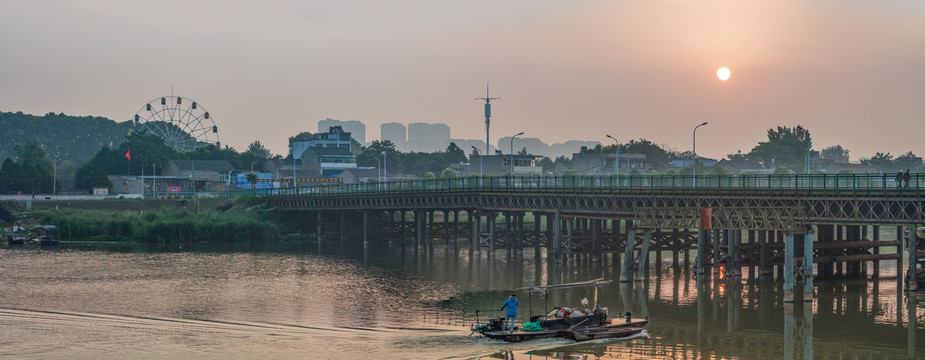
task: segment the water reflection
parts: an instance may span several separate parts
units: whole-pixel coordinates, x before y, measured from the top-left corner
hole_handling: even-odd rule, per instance
[[[521,312],[537,314],[559,305],[580,308],[580,299],[594,295],[583,289],[552,291],[547,297],[527,294],[527,287],[600,278],[619,280],[620,256],[606,255],[599,261],[578,256],[561,265],[546,261],[545,253],[532,250],[489,258],[443,246],[422,251],[399,247],[323,247],[320,254],[314,244],[296,243],[250,244],[163,246],[84,244],[77,250],[44,251],[24,249],[0,250],[0,271],[8,275],[0,281],[2,308],[193,320],[301,327],[296,333],[323,338],[336,329],[363,327],[375,330],[336,338],[338,344],[359,349],[345,354],[372,357],[475,357],[521,359],[565,358],[688,359],[792,359],[874,357],[912,358],[923,355],[923,345],[916,341],[917,328],[925,316],[921,299],[903,294],[895,280],[819,281],[814,302],[784,304],[781,284],[752,277],[723,278],[718,274],[695,275],[683,267],[656,268],[645,281],[616,282],[600,289],[599,300],[614,315],[624,312],[651,319],[646,335],[632,339],[578,344],[557,339],[511,345],[466,336],[477,310],[498,308],[511,291],[521,295]],[[15,316],[0,314],[0,322],[13,325],[19,335],[33,335],[35,324],[10,320]],[[0,341],[0,355],[16,355],[23,345]],[[212,346],[228,346],[234,337],[201,339]],[[451,333],[431,333],[417,328],[440,329]],[[83,331],[75,321],[68,329]],[[298,337],[307,344],[324,345]]]

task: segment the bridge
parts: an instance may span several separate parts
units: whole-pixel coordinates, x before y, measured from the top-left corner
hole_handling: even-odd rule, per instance
[[[662,251],[672,253],[672,266],[690,265],[695,253],[694,266],[698,274],[708,270],[734,278],[746,270],[761,277],[777,274],[791,291],[795,282],[803,282],[809,299],[812,295],[812,277],[859,276],[880,276],[881,261],[896,261],[896,277],[904,279],[908,291],[925,284],[925,272],[919,264],[925,259],[925,241],[918,241],[925,233],[915,231],[925,222],[925,174],[915,174],[908,184],[897,184],[889,175],[812,175],[674,176],[544,177],[483,177],[353,184],[332,184],[264,190],[269,205],[292,220],[315,228],[320,247],[322,239],[362,239],[364,245],[373,241],[404,246],[411,240],[415,250],[432,249],[439,239],[446,248],[460,249],[460,242],[477,256],[485,249],[490,257],[502,249],[517,255],[525,248],[546,249],[548,257],[557,261],[581,260],[599,261],[603,255],[622,256],[621,282],[644,277],[651,253],[656,253],[655,261],[660,262]],[[908,260],[908,271],[903,273],[903,262]]]

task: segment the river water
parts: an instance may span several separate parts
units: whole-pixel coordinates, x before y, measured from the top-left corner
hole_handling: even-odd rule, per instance
[[[902,293],[895,279],[817,282],[815,301],[784,304],[781,284],[749,279],[698,278],[687,271],[670,267],[652,268],[646,280],[606,285],[599,293],[600,303],[613,315],[626,311],[651,319],[644,334],[628,339],[578,343],[558,338],[510,344],[469,335],[478,310],[497,309],[511,292],[518,293],[520,318],[553,306],[579,307],[581,298],[593,299],[593,291],[577,289],[530,295],[525,289],[530,286],[602,278],[615,279],[620,275],[612,259],[554,265],[527,249],[522,256],[471,257],[467,251],[415,251],[397,248],[322,248],[294,243],[273,244],[156,246],[105,244],[62,245],[60,249],[0,248],[0,358],[32,359],[171,358],[389,359],[409,358],[602,359],[925,359],[925,340],[919,340],[925,320],[925,300]]]

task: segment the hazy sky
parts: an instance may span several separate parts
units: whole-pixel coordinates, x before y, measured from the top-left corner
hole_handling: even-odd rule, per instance
[[[698,130],[698,154],[718,158],[764,141],[768,127],[803,125],[812,132],[815,149],[838,143],[850,150],[853,160],[880,151],[925,153],[925,1],[779,1],[704,0],[670,1],[433,1],[90,1],[0,0],[0,110],[42,114],[49,112],[104,116],[119,121],[129,120],[148,101],[171,93],[196,100],[211,112],[219,127],[222,143],[240,150],[258,139],[276,153],[286,153],[286,138],[301,131],[316,131],[319,119],[362,120],[367,126],[367,141],[378,139],[380,123],[440,122],[450,124],[453,138],[484,139],[483,105],[472,98],[484,96],[486,80],[492,83],[492,96],[503,97],[493,107],[492,142],[520,131],[549,143],[572,139],[608,142],[605,133],[621,139],[644,138],[681,150],[690,150],[692,127],[706,120],[711,124]],[[732,69],[732,77],[723,83],[714,75],[721,65]]]

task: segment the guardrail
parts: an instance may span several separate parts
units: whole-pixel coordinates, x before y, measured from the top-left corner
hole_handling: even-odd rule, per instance
[[[476,177],[429,180],[403,180],[380,183],[373,182],[354,184],[321,184],[303,187],[247,190],[240,190],[217,193],[221,197],[231,197],[252,194],[272,196],[365,193],[383,193],[442,190],[503,191],[549,191],[575,189],[586,190],[735,190],[752,189],[756,190],[845,191],[891,191],[900,190],[919,191],[925,189],[925,174],[911,174],[908,183],[895,181],[895,175],[841,174],[814,174],[810,175],[706,175],[694,177],[689,175],[628,175],[597,177],[588,176],[544,177],[529,176],[519,177]]]

